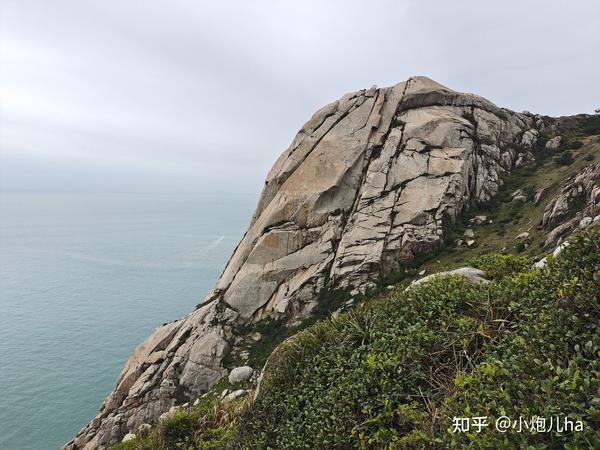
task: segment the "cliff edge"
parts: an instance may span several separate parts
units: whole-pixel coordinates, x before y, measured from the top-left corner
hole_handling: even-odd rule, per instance
[[[227,374],[226,358],[236,350],[249,325],[273,318],[294,324],[309,316],[320,300],[319,292],[333,288],[367,290],[381,273],[392,272],[421,254],[440,248],[462,211],[487,202],[499,192],[502,177],[533,156],[532,151],[542,130],[551,125],[548,118],[505,110],[476,95],[456,92],[424,77],[414,77],[390,87],[363,90],[346,95],[316,112],[300,131],[270,171],[250,225],[213,290],[199,308],[183,318],[160,327],[134,351],[117,380],[115,388],[102,405],[98,415],[63,449],[105,449],[141,424],[154,421],[175,404],[177,398],[192,398],[208,390]]]

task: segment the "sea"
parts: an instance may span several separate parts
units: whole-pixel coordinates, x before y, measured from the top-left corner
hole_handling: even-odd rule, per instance
[[[51,450],[59,448],[76,434],[95,415],[102,401],[111,390],[122,367],[134,348],[158,326],[192,311],[212,288],[248,225],[256,203],[257,195],[109,194],[68,194],[0,193],[0,450]]]

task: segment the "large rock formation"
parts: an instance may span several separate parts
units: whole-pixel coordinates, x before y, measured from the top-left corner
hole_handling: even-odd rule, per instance
[[[590,221],[600,214],[600,164],[590,164],[575,175],[564,181],[559,192],[545,208],[541,224],[542,228],[547,232],[546,245],[576,229],[580,222],[588,217]]]
[[[495,196],[501,184],[501,177],[521,161],[532,158],[531,151],[545,122],[538,116],[515,113],[498,107],[476,95],[455,92],[424,77],[415,77],[391,87],[363,90],[346,95],[316,112],[300,131],[270,172],[250,226],[233,254],[215,288],[201,307],[182,319],[163,326],[136,348],[118,379],[114,390],[101,406],[99,414],[65,448],[70,449],[103,449],[143,423],[153,421],[174,404],[176,398],[201,394],[228,373],[223,363],[245,325],[275,316],[293,323],[308,315],[317,302],[323,287],[365,288],[383,271],[390,271],[420,254],[438,247],[462,210]]]

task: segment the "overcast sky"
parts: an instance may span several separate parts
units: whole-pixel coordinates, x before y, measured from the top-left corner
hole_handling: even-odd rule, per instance
[[[454,89],[478,93],[503,107],[555,115],[591,112],[600,105],[600,1],[538,1],[346,1],[106,0],[0,0],[0,190],[9,191],[258,192],[269,168],[314,110],[348,92],[376,85],[388,86],[413,75],[426,75]]]

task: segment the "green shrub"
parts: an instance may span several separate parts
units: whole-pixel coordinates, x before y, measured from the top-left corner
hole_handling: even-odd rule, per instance
[[[474,267],[485,271],[487,275],[490,279],[497,280],[519,273],[530,270],[531,264],[528,258],[524,257],[507,254],[493,253],[488,253],[472,260],[471,260],[470,264]]]
[[[584,144],[583,142],[579,140],[576,140],[571,143],[570,148],[575,149],[580,149]]]
[[[111,447],[111,450],[214,450],[231,448],[234,444],[239,416],[248,403],[248,400],[234,401],[223,403],[214,395],[201,400],[198,406],[180,410],[165,419],[159,420],[145,436],[138,436],[134,439]]]
[[[512,222],[517,221],[521,216],[521,212],[523,205],[523,203],[519,201],[511,201],[508,205],[502,206],[499,214],[498,215],[498,223],[502,225]]]
[[[578,137],[572,135],[566,134],[568,135],[563,136],[560,147],[562,152],[563,151],[573,149],[577,149],[581,148],[584,144]]]
[[[594,115],[590,116],[586,116],[583,120],[582,128],[584,133],[590,135],[600,134],[600,115]]]
[[[575,160],[571,154],[567,152],[554,157],[554,161],[557,166],[567,166],[572,164]]]
[[[319,449],[350,448],[481,448],[498,449],[521,448],[591,448],[600,445],[600,278],[600,231],[579,234],[559,258],[550,260],[545,269],[531,269],[525,258],[496,255],[483,256],[474,264],[490,273],[494,280],[486,285],[472,285],[458,277],[439,278],[384,300],[370,302],[337,318],[316,324],[284,342],[271,356],[258,399],[243,415],[238,429],[237,446],[243,448],[304,448]],[[479,433],[450,433],[452,417],[488,416],[492,420],[502,415],[522,417],[564,415],[583,421],[584,430],[577,433],[499,433],[492,426]]]

